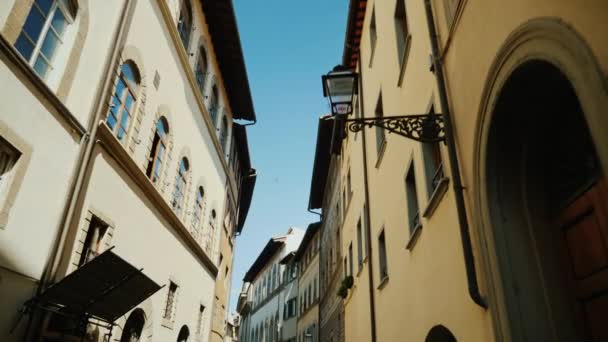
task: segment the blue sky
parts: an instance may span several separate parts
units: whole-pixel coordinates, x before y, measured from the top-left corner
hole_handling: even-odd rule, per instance
[[[348,0],[312,0],[306,1],[284,0],[234,0],[234,4],[258,123],[248,128],[248,135],[253,164],[259,173],[252,203],[243,233],[237,239],[230,308],[233,313],[244,274],[271,236],[284,233],[290,226],[305,228],[308,224],[317,220],[318,216],[308,213],[307,208],[315,146],[318,117],[328,111],[327,101],[322,97],[321,76],[341,61],[346,27]]]

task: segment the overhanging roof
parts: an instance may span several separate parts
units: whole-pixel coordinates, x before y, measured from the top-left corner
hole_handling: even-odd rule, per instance
[[[308,209],[318,209],[322,207],[323,201],[323,197],[328,175],[329,167],[331,159],[330,147],[332,139],[334,119],[333,121],[330,116],[324,116],[319,119],[316,148],[309,201]]]
[[[279,237],[274,237],[270,239],[258,257],[252,265],[245,275],[243,279],[244,282],[252,282],[259,273],[264,267],[267,263],[275,254],[285,244],[286,236],[281,236]]]
[[[257,178],[256,170],[252,168],[251,163],[247,135],[245,126],[235,123],[233,125],[233,132],[236,144],[236,149],[241,169],[244,170],[243,179],[240,186],[238,202],[239,210],[238,209],[239,216],[237,222],[237,232],[241,233],[244,226],[252,200],[253,192]]]
[[[279,262],[279,263],[283,265],[287,264],[292,260],[295,255],[295,252],[292,251],[283,257]]]
[[[256,117],[245,64],[238,28],[232,0],[200,0],[209,30],[214,49],[232,110],[233,118],[255,121]]]
[[[111,251],[107,250],[44,291],[35,301],[37,305],[53,305],[62,307],[62,312],[77,315],[86,314],[95,318],[111,323],[122,316],[159,290],[161,287],[143,273]]]
[[[306,249],[312,240],[312,239],[319,230],[321,226],[321,222],[317,222],[309,225],[301,242],[295,254],[294,259],[297,263],[297,261],[301,260],[302,256],[303,256]]]
[[[367,1],[365,0],[350,0],[349,11],[347,19],[347,26],[346,33],[343,56],[343,65],[355,69],[360,55],[360,44],[363,27],[363,23],[365,16]]]

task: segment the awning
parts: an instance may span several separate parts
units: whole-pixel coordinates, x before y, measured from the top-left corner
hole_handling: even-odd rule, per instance
[[[39,307],[51,306],[60,307],[63,313],[79,316],[83,315],[112,323],[159,290],[160,286],[136,268],[114,253],[110,249],[85,264],[55,284],[51,286],[32,302]]]

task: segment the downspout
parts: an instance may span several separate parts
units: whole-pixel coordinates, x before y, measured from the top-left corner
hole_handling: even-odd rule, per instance
[[[431,0],[425,0],[425,8],[431,46],[434,71],[438,86],[438,91],[440,102],[442,109],[442,117],[444,122],[445,138],[448,150],[452,181],[454,191],[461,237],[469,294],[472,300],[482,308],[487,309],[488,305],[480,293],[470,234],[470,229],[466,212],[461,176],[459,168],[459,162],[456,150],[452,124],[450,120],[451,115],[447,97],[447,91],[443,69],[443,62],[439,52],[439,42],[435,26]]]
[[[96,102],[89,117],[94,117],[89,123],[88,138],[76,164],[75,177],[70,188],[70,195],[63,210],[64,214],[60,223],[61,227],[58,235],[56,239],[54,247],[40,284],[38,291],[41,291],[46,284],[53,281],[57,275],[57,271],[65,245],[69,228],[73,218],[78,199],[82,192],[85,173],[87,166],[90,162],[92,151],[96,141],[95,139],[100,120],[105,108],[104,103],[105,96],[111,87],[115,68],[120,52],[124,46],[126,39],[127,28],[130,24],[137,0],[126,0],[122,10],[119,25],[116,30],[110,52],[106,59],[104,70],[104,74],[102,82],[103,86],[98,88],[96,94]]]
[[[371,340],[371,342],[377,342],[375,303],[375,291],[373,279],[373,269],[371,241],[371,227],[370,200],[368,176],[366,138],[365,130],[361,131],[362,137],[363,166],[364,176],[365,209],[365,223],[366,246],[366,250],[368,261],[369,295],[370,307]],[[362,113],[361,117],[365,117],[364,113],[365,111],[364,106],[363,69],[360,57],[358,61],[359,71],[359,96],[361,112]]]

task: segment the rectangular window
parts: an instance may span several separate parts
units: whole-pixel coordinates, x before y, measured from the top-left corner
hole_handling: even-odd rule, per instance
[[[414,168],[414,164],[413,161],[406,175],[405,183],[406,187],[406,195],[408,216],[409,224],[408,224],[410,235],[418,228],[421,226],[416,185],[415,173]]]
[[[371,49],[370,62],[370,67],[373,60],[373,58],[377,41],[377,29],[376,24],[375,9],[376,8],[372,9],[372,13],[370,25],[370,45]]]
[[[378,238],[378,242],[379,264],[379,271],[380,279],[381,281],[388,277],[387,255],[386,248],[385,234],[384,229],[383,229]]]
[[[68,12],[65,6],[64,1],[36,0],[32,5],[21,32],[15,43],[15,47],[28,63],[32,66],[34,70],[42,79],[46,78],[48,74],[53,68],[53,61],[58,48],[63,44],[63,38],[68,22],[66,18]]]
[[[444,175],[442,161],[440,146],[440,143],[436,142],[437,143],[426,143],[422,144],[423,150],[423,154],[425,165],[426,176],[427,182],[427,188],[430,196],[435,190],[444,178]],[[429,115],[435,115],[434,109],[432,106]]]
[[[346,278],[348,275],[347,258],[346,255],[343,259],[343,278]]]
[[[347,194],[349,198],[349,201],[352,196],[352,191],[351,176],[351,172],[349,167],[347,174]]]
[[[376,142],[377,152],[379,156],[381,152],[383,148],[386,140],[385,137],[385,132],[383,128],[378,126],[375,127],[376,131]],[[375,111],[375,114],[376,118],[381,119],[383,118],[383,109],[382,94],[380,94],[378,100]]]
[[[349,256],[349,276],[353,276],[353,250],[352,241],[349,245],[349,252],[348,250]]]
[[[163,318],[167,320],[172,320],[175,312],[176,297],[178,286],[178,285],[171,281],[170,280],[165,308]]]
[[[363,268],[362,267],[363,262],[364,258],[363,243],[363,239],[362,224],[361,219],[360,217],[357,223],[357,243],[358,261],[359,269]]]
[[[406,50],[407,41],[409,34],[407,17],[406,15],[405,0],[397,0],[396,4],[394,20],[395,22],[396,38],[398,57],[401,65],[403,61],[404,54]]]
[[[79,267],[90,261],[100,254],[103,250],[103,244],[108,229],[108,225],[95,216],[92,215],[84,242],[83,249],[82,249],[78,266]]]

